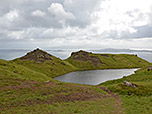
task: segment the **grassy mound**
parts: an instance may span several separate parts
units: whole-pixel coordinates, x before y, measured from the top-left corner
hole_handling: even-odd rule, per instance
[[[70,72],[74,71],[76,68],[70,64],[65,61],[62,60],[41,50],[39,49],[37,49],[33,51],[28,53],[28,54],[20,58],[14,60],[12,61],[18,64],[28,68],[34,71],[45,74],[46,75],[49,77],[54,77]]]
[[[109,69],[132,68],[139,68],[150,65],[150,63],[138,57],[136,56],[138,55],[121,54],[94,54],[90,52],[86,52],[81,50],[77,52],[73,52],[69,58],[64,61],[66,61],[68,62],[80,70],[98,69]]]

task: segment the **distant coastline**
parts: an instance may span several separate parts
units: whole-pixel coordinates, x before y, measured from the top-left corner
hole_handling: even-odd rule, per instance
[[[141,50],[133,49],[122,49],[110,48],[107,48],[103,49],[86,49],[86,51],[90,51],[103,52],[152,52],[152,50],[145,49]],[[61,52],[62,50],[62,52],[67,51],[73,51],[78,49],[43,49],[47,51]],[[0,49],[0,51],[30,51],[30,49]]]
[[[103,52],[152,52],[152,50],[141,50],[127,49],[120,49],[110,48],[106,48],[104,49],[94,50],[90,50],[90,51]]]

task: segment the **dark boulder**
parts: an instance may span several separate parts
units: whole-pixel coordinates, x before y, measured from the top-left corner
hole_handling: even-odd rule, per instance
[[[151,71],[152,69],[152,67],[151,67],[147,69],[147,71]]]

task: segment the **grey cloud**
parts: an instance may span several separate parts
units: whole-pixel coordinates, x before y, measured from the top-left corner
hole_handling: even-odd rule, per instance
[[[97,10],[96,8],[98,8],[98,4],[99,5],[101,1],[105,1],[103,0],[95,0],[97,1],[91,0],[82,0],[84,1],[80,0],[65,0],[63,4],[64,4],[65,8],[67,9],[75,15],[76,19],[76,21],[70,21],[70,24],[74,26],[85,27],[90,24],[91,24],[92,20],[92,18],[90,16],[91,13]]]
[[[146,26],[133,27],[138,31],[135,33],[130,35],[130,37],[137,38],[145,38],[152,37],[152,25],[144,25]]]
[[[72,0],[73,2],[69,4],[67,0],[64,1],[62,0],[60,2],[56,0],[52,1],[54,0],[49,1],[47,0],[41,1],[43,0],[24,0],[22,1],[18,0],[14,1],[6,0],[4,1],[0,1],[0,8],[2,9],[1,14],[2,15],[6,14],[7,13],[12,10],[16,9],[19,10],[20,17],[16,21],[16,22],[10,24],[8,28],[7,26],[5,27],[9,29],[14,28],[18,28],[20,29],[25,27],[27,28],[32,26],[37,27],[43,27],[47,28],[52,27],[58,28],[62,27],[62,23],[58,22],[60,21],[56,19],[53,14],[50,14],[47,9],[52,4],[50,3],[54,3],[58,2],[63,5],[64,9],[70,12],[77,18],[74,20],[70,20],[66,21],[65,25],[75,26],[84,27],[90,24],[91,23],[91,19],[90,15],[94,10],[99,1],[100,0],[98,0],[95,2],[92,0],[83,0],[85,1],[77,0]],[[34,10],[40,10],[46,13],[46,17],[42,18],[32,17],[31,14]],[[17,25],[16,26],[16,27],[13,26]]]
[[[1,15],[0,19],[3,18],[4,18],[1,22],[0,21],[1,26],[0,28],[7,31],[7,33],[5,34],[1,34],[2,39],[4,36],[6,40],[7,39],[10,39],[7,34],[16,31],[24,31],[26,37],[23,38],[28,39],[30,39],[28,37],[36,39],[36,38],[49,37],[49,36],[45,35],[47,36],[39,35],[44,32],[42,31],[44,28],[48,29],[50,28],[59,29],[59,30],[63,28],[63,26],[73,26],[84,27],[89,25],[90,23],[91,25],[91,19],[90,15],[95,9],[100,0],[98,0],[95,2],[92,0],[83,0],[85,1],[77,0],[72,0],[72,2],[69,2],[69,0],[22,0],[24,1],[18,0],[14,1],[7,0],[3,1],[0,1],[0,17]],[[65,11],[71,13],[71,15],[75,16],[76,19],[70,19],[65,21],[65,23],[61,23],[53,14],[48,11],[48,9],[52,3],[57,3],[62,4]],[[17,10],[18,12],[18,17],[11,22],[8,22],[4,17],[6,15],[13,10]],[[39,10],[45,13],[46,14],[44,17],[40,17],[32,16],[31,13],[37,10]],[[54,35],[50,35],[50,38],[61,36],[60,37],[63,35],[58,35],[52,34]],[[36,30],[32,29],[31,33],[30,31],[29,33],[30,28],[37,28]],[[56,33],[59,34],[61,33]],[[67,36],[62,36],[65,37]]]
[[[121,38],[126,39],[131,39],[136,38],[134,39],[147,38],[152,38],[152,26],[150,25],[146,25],[144,26],[132,27],[137,31],[135,33],[123,32],[122,33],[121,37],[119,38],[123,39]]]

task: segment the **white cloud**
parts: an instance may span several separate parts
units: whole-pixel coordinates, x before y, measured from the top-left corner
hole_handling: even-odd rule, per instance
[[[72,36],[76,36],[76,34],[79,30],[79,28],[77,27],[73,27],[67,26],[69,27],[65,27],[60,29],[54,29],[52,28],[44,30],[40,36],[44,38],[50,39],[53,38],[53,39],[58,38],[65,38],[65,39]]]
[[[10,33],[7,35],[7,36],[12,39],[18,39],[16,40],[21,39],[24,37],[25,32],[23,31],[14,31]]]
[[[128,1],[122,0],[108,0],[104,2],[100,5],[100,7],[99,11],[95,12],[92,14],[91,15],[94,20],[92,24],[92,27],[97,29],[97,34],[101,35],[105,32],[110,34],[112,32],[110,31],[115,31],[117,35],[115,36],[117,37],[121,37],[124,31],[125,33],[127,32],[131,34],[137,32],[137,30],[133,27],[136,26],[142,26],[147,25],[149,21],[147,20],[149,19],[150,7],[152,3],[152,1],[148,0],[147,1],[147,2],[144,0],[126,0]]]
[[[18,11],[17,10],[13,10],[9,12],[3,17],[6,19],[11,22],[15,20],[15,19],[19,17]],[[6,21],[6,20],[5,19],[5,21]]]
[[[0,18],[0,30],[2,27],[2,31],[4,28],[11,29],[11,25],[12,25],[16,22],[17,22],[20,17],[19,12],[17,9],[12,9],[14,10],[11,10],[6,13],[2,16]]]
[[[33,15],[31,16],[43,17],[47,14],[45,12],[38,10],[33,11],[31,14]]]
[[[58,18],[62,20],[63,19],[75,19],[74,15],[70,12],[65,10],[62,4],[58,3],[52,3],[48,9],[48,11],[54,15]]]

